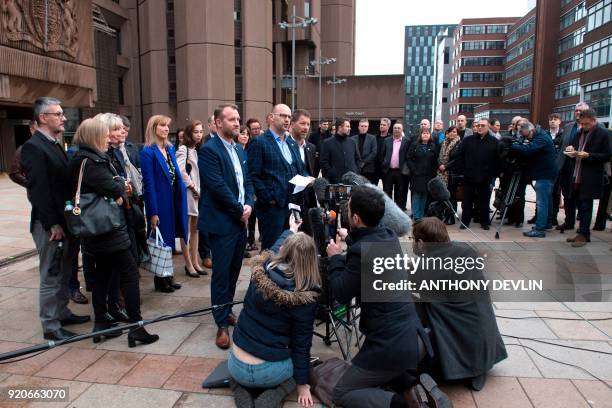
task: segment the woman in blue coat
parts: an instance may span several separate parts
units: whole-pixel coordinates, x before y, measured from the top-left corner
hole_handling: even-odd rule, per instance
[[[188,219],[186,199],[186,188],[182,180],[176,159],[174,147],[168,141],[170,118],[163,115],[154,115],[148,122],[145,135],[145,146],[140,154],[141,172],[142,170],[145,207],[149,232],[154,228],[158,228],[166,245],[175,248],[175,237],[188,239]],[[154,280],[156,290],[164,292],[172,292],[176,289],[180,289],[181,285],[174,282],[173,277],[161,278],[156,276]]]

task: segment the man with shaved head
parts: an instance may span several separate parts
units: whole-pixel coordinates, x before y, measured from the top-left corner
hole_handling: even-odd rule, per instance
[[[299,148],[294,140],[288,136],[292,113],[290,108],[284,104],[277,104],[266,118],[269,128],[265,133],[256,138],[252,139],[248,152],[249,173],[253,183],[256,197],[256,212],[262,240],[262,250],[271,248],[283,231],[289,215],[288,204],[293,203],[300,205],[303,201],[302,193],[293,194],[293,186],[289,182],[295,175],[309,176],[301,158]]]
[[[465,115],[458,115],[456,122],[456,126],[457,128],[458,134],[461,140],[465,137],[472,135],[473,133],[471,129],[467,128],[467,119]]]

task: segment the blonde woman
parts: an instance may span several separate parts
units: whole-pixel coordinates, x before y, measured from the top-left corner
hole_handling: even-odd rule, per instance
[[[148,122],[145,135],[145,146],[140,154],[140,160],[143,182],[145,208],[148,220],[148,231],[158,228],[166,245],[170,246],[174,250],[176,237],[188,239],[188,222],[186,198],[186,190],[176,161],[174,148],[168,139],[171,118],[163,115],[154,115]],[[172,292],[176,289],[180,289],[181,285],[174,282],[173,277],[161,278],[156,276],[154,279],[155,289],[164,292]]]
[[[228,368],[233,380],[231,384],[237,407],[253,406],[252,397],[244,387],[265,389],[254,402],[255,406],[281,406],[283,401],[297,385],[298,403],[304,407],[313,405],[309,384],[309,365],[315,315],[317,308],[317,298],[320,292],[321,280],[318,268],[317,253],[314,240],[306,234],[297,231],[300,224],[291,216],[289,222],[290,230],[284,232],[271,249],[256,258],[252,270],[251,282],[244,300],[244,305],[233,334],[233,346],[228,359]]]
[[[200,182],[198,164],[198,155],[197,151],[204,135],[203,125],[201,121],[194,121],[185,128],[181,144],[176,153],[176,158],[182,177],[184,183],[187,188],[187,204],[189,231],[189,239],[181,239],[181,245],[182,251],[185,261],[185,272],[189,277],[198,278],[202,275],[208,275],[201,267],[201,261],[198,250],[199,240],[199,236],[197,227],[198,219],[198,206],[200,195]]]
[[[127,225],[122,226],[107,233],[83,239],[83,252],[94,257],[95,263],[92,296],[95,318],[94,331],[109,329],[113,325],[106,319],[108,289],[114,277],[118,275],[124,293],[127,315],[130,322],[141,321],[138,271],[135,259],[130,249],[132,245],[129,237]],[[119,177],[106,152],[109,140],[108,125],[96,119],[85,119],[77,130],[74,140],[79,147],[69,164],[69,180],[72,198],[76,193],[81,164],[85,161],[80,194],[92,193],[115,200],[118,205],[125,207],[127,196],[124,178]],[[149,333],[142,327],[128,334],[129,347],[134,347],[137,342],[148,344],[157,341],[159,337]],[[103,338],[117,337],[120,333],[110,333],[92,338],[95,344]]]

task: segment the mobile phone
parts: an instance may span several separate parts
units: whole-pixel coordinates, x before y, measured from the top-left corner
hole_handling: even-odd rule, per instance
[[[301,207],[298,205],[291,203],[289,203],[288,206],[289,209],[292,213],[297,223],[301,222]]]

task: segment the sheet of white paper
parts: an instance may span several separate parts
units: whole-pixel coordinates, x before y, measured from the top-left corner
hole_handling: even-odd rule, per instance
[[[310,185],[310,178],[299,175],[295,175],[290,181],[289,179],[289,183],[296,185],[292,194],[296,194],[304,190],[306,186]]]

